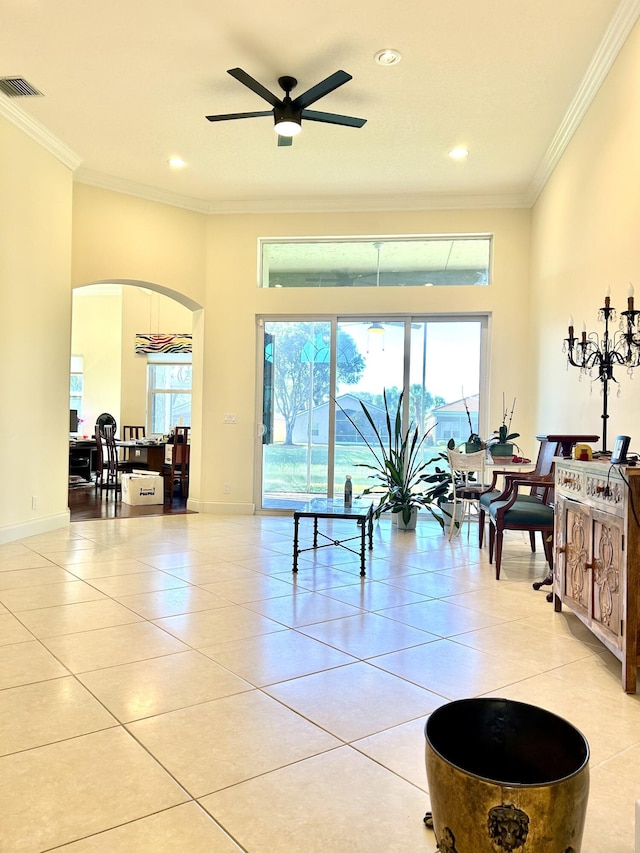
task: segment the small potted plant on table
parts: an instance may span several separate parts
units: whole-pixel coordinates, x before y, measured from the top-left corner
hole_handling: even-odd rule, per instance
[[[469,427],[469,436],[465,443],[465,452],[469,453],[477,452],[486,448],[485,443],[477,432],[475,432],[472,421],[466,398],[463,395],[463,402]],[[450,449],[454,449],[452,446]]]
[[[504,393],[503,394],[503,414],[502,423],[499,428],[495,431],[487,443],[490,452],[493,457],[499,457],[504,460],[507,457],[512,459],[514,447],[513,440],[521,435],[516,432],[511,432],[511,425],[516,403],[515,396],[510,413],[506,407]]]

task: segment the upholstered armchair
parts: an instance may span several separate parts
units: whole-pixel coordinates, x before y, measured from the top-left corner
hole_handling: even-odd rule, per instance
[[[548,478],[535,480],[530,477],[518,478],[514,476],[509,479],[510,490],[506,497],[492,502],[488,506],[489,528],[489,562],[492,564],[495,550],[495,564],[496,580],[500,575],[504,532],[508,530],[528,532],[533,546],[535,533],[539,532],[542,536],[544,551],[551,572],[552,570],[552,543],[554,524],[554,510],[552,505],[554,488],[553,480]],[[531,490],[530,495],[519,495],[519,488],[527,488]]]
[[[497,468],[492,473],[492,480],[487,489],[479,498],[479,546],[483,546],[486,515],[491,504],[498,500],[507,500],[511,492],[511,482],[516,479],[520,482],[516,497],[522,502],[539,501],[544,494],[544,488],[549,482],[553,484],[553,460],[559,453],[561,442],[541,438],[536,464],[534,470],[530,472],[516,472]],[[530,536],[532,551],[535,551],[535,531]],[[503,477],[504,483],[502,489],[497,486],[499,477]],[[533,481],[543,481],[543,486],[533,485]],[[528,479],[532,481],[529,489],[526,488]]]

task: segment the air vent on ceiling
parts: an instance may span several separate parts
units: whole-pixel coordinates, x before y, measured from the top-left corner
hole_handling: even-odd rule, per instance
[[[0,91],[9,97],[32,97],[43,96],[43,94],[24,79],[19,77],[0,77]]]

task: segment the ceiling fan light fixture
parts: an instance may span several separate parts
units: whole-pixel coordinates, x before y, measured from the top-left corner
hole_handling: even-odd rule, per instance
[[[275,132],[279,135],[289,137],[295,136],[301,132],[301,127],[300,123],[290,119],[280,119],[282,120],[277,120],[274,126]]]
[[[300,133],[301,129],[302,111],[294,107],[291,102],[288,93],[282,103],[274,106],[274,129],[279,136],[292,137]],[[288,80],[293,81],[293,78],[285,78]]]
[[[384,334],[385,330],[380,322],[372,322],[367,331],[370,334],[376,335],[380,335]]]

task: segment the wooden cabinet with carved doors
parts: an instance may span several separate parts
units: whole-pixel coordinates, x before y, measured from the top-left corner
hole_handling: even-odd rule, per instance
[[[640,514],[640,470],[626,466],[613,466],[607,461],[584,462],[557,459],[555,469],[554,575],[553,588],[555,611],[565,606],[579,617],[592,632],[622,663],[622,681],[625,691],[635,693],[640,662],[639,614],[640,602],[640,530],[636,516]]]

